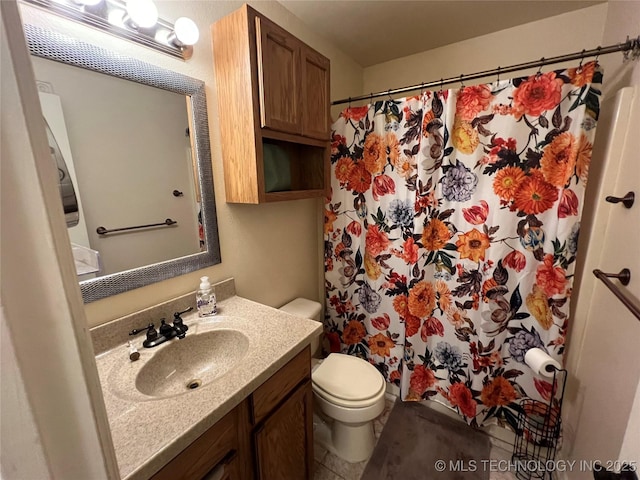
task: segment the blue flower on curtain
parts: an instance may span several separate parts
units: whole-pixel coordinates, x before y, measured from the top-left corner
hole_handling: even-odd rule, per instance
[[[490,84],[467,87],[345,109],[333,126],[331,150],[332,194],[325,207],[325,277],[327,304],[325,331],[331,350],[357,355],[376,365],[388,381],[399,385],[403,400],[433,399],[455,409],[472,425],[495,421],[514,425],[522,399],[549,400],[549,384],[537,378],[524,362],[525,352],[537,346],[561,361],[568,327],[569,307],[581,212],[599,109],[601,72],[594,63]]]
[[[460,349],[445,342],[439,342],[436,346],[435,355],[438,361],[451,372],[455,372],[463,365],[462,356]]]
[[[442,185],[442,194],[445,199],[449,201],[465,202],[471,198],[475,190],[478,183],[478,177],[468,168],[457,159],[455,165],[445,166],[441,169],[445,174],[441,181]]]
[[[413,206],[410,202],[406,202],[396,199],[390,202],[389,209],[389,216],[393,223],[399,226],[404,227],[408,227],[413,225],[413,221],[414,215],[413,210]]]
[[[381,302],[381,297],[378,293],[373,290],[367,282],[364,282],[359,290],[359,300],[361,305],[367,312],[372,314],[376,312]]]
[[[509,354],[511,355],[512,359],[520,363],[524,363],[524,358],[527,351],[532,348],[540,348],[546,351],[546,349],[539,335],[533,326],[531,331],[527,331],[526,329],[519,330],[509,341]]]

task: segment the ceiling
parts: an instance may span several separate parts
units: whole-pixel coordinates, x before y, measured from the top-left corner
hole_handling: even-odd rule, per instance
[[[429,0],[417,1],[395,0],[280,0],[281,4],[326,39],[333,42],[363,67],[372,65],[497,31],[601,3],[607,0],[574,0],[564,1],[542,0],[499,0],[495,1]]]

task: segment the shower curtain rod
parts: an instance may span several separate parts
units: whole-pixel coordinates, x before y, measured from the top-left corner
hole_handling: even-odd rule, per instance
[[[498,75],[536,67],[541,67],[547,65],[594,56],[598,56],[618,52],[627,52],[632,51],[631,58],[634,59],[640,57],[640,35],[637,38],[613,45],[557,56],[524,63],[482,71],[476,73],[457,76],[400,88],[392,89],[355,97],[350,97],[338,100],[332,102],[332,105],[336,105],[378,97],[395,95],[395,94],[460,82],[467,80],[473,80],[489,76]]]

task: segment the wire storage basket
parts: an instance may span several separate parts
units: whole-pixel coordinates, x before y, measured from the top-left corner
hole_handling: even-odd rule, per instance
[[[515,467],[515,475],[519,480],[542,479],[553,479],[554,462],[562,431],[561,409],[567,374],[566,370],[555,370],[553,380],[550,398],[548,403],[530,399],[521,402],[512,458],[512,462]],[[560,382],[562,387],[557,388]]]

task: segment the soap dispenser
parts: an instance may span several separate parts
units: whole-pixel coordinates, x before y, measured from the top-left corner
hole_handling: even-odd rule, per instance
[[[201,280],[198,291],[196,293],[197,306],[200,317],[211,316],[217,314],[216,298],[207,276],[203,276],[200,280]]]

